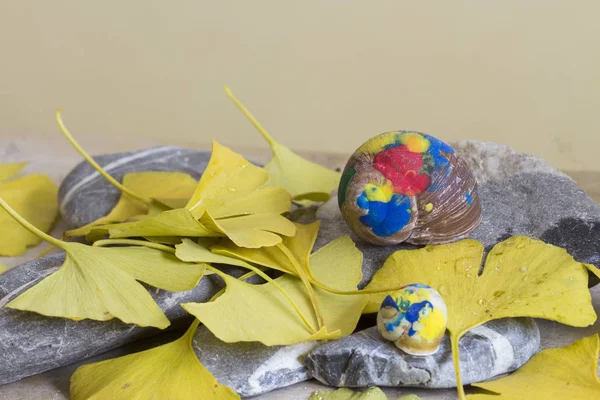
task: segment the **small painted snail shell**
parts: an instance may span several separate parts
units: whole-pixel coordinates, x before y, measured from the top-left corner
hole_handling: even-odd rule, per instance
[[[342,215],[351,229],[365,241],[378,245],[396,244],[404,241],[415,244],[428,244],[445,243],[466,237],[481,221],[482,211],[475,177],[466,163],[449,145],[429,135],[410,131],[392,131],[375,136],[363,144],[350,158],[343,172],[338,191],[338,200]]]
[[[445,303],[441,295],[434,289],[426,285],[418,284],[413,284],[404,287],[385,297],[377,316],[377,324],[379,331],[384,338],[395,343],[398,348],[411,355],[429,355],[437,352],[446,330],[447,322],[447,311]]]

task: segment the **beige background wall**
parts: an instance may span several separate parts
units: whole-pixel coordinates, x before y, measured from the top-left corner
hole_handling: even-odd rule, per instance
[[[0,139],[59,137],[53,114],[56,107],[63,107],[65,120],[83,143],[90,143],[94,134],[120,139],[126,135],[139,139],[139,148],[155,142],[207,144],[213,137],[233,147],[265,145],[224,95],[222,85],[227,82],[278,140],[296,149],[350,152],[370,136],[388,130],[405,128],[428,132],[444,140],[474,139],[507,143],[520,150],[541,155],[564,169],[600,169],[600,118],[600,2],[596,0],[412,1],[323,0],[319,1],[4,1],[0,2]]]

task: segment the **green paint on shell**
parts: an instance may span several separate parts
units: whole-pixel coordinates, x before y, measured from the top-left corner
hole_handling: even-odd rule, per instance
[[[344,172],[340,180],[338,191],[338,202],[340,209],[346,198],[346,193],[348,185],[357,171],[353,168],[347,168]]]

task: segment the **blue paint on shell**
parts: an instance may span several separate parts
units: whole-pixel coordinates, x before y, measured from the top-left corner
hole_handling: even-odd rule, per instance
[[[372,228],[373,233],[382,237],[387,237],[396,233],[404,227],[409,221],[411,216],[410,205],[410,199],[403,195],[394,194],[389,202],[369,201],[364,192],[357,198],[357,205],[363,209],[368,210],[367,214],[359,217],[360,222]]]
[[[395,300],[389,295],[387,295],[382,303],[381,307],[391,307],[397,310],[399,310],[399,307]]]
[[[473,201],[472,203],[471,191],[470,190],[467,194],[466,192],[466,200],[469,205],[472,205]]]
[[[420,315],[421,311],[427,308],[431,308],[433,311],[433,304],[426,300],[421,302],[412,304],[409,308],[407,312],[405,317],[407,321],[411,323],[411,325],[415,322],[419,320]],[[413,336],[416,332],[412,326],[411,327],[408,333],[409,336]]]
[[[450,154],[455,154],[454,149],[447,144],[436,138],[432,136],[427,134],[422,135],[430,141],[430,146],[428,152],[433,156],[435,165],[436,168],[448,164],[449,160],[440,153],[442,152]]]

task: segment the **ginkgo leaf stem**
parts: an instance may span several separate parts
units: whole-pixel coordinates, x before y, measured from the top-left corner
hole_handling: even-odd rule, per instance
[[[110,183],[118,189],[132,198],[142,202],[150,206],[152,203],[152,199],[138,194],[124,186],[110,175],[77,143],[64,124],[61,117],[61,110],[59,109],[56,113],[56,120],[62,133],[71,144],[96,171],[100,174]]]
[[[302,268],[296,259],[296,258],[284,244],[280,243],[276,246],[285,254],[285,256],[289,259],[297,273],[305,288],[308,296],[312,304],[318,324],[318,329],[321,329],[324,325],[323,317],[319,305],[318,300],[315,294],[314,289],[311,284],[306,272]]]
[[[455,371],[456,380],[458,395],[460,400],[464,400],[466,398],[464,388],[462,382],[462,378],[460,368],[459,345],[459,340],[462,335],[455,335],[451,333],[450,335],[451,347],[452,354],[454,367]]]
[[[242,267],[249,269],[254,272],[269,283],[273,284],[277,289],[289,302],[300,317],[311,333],[316,333],[317,329],[312,325],[304,315],[298,306],[285,290],[273,279],[267,275],[259,269],[248,264],[247,264]],[[207,263],[207,269],[215,273],[220,276],[225,280],[226,278],[230,278],[230,276]]]
[[[50,245],[50,246],[41,252],[35,257],[37,258],[41,258],[47,255],[54,249],[54,245]]]
[[[93,247],[102,247],[114,245],[130,245],[141,246],[145,247],[159,250],[173,254],[175,254],[175,249],[169,246],[157,243],[140,240],[130,239],[102,239],[104,240],[99,240],[93,243]]]
[[[376,289],[368,289],[347,291],[343,291],[332,288],[321,282],[316,279],[311,273],[310,279],[313,284],[321,289],[334,294],[343,295],[349,295],[372,294],[378,294],[388,292],[392,292],[400,289],[402,286],[390,288]]]
[[[49,235],[42,231],[26,220],[13,209],[5,200],[0,197],[0,207],[5,211],[22,226],[33,234],[37,236],[41,239],[53,245],[62,249],[65,249],[65,243]]]
[[[225,84],[224,89],[226,93],[238,108],[262,135],[272,148],[276,146],[277,144],[267,131],[265,129],[242,103],[233,95],[229,87]]]

